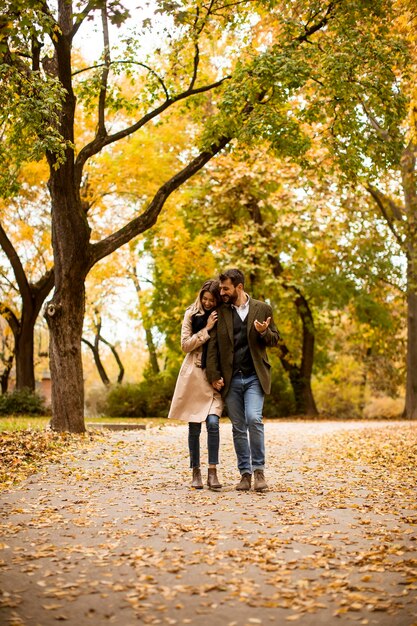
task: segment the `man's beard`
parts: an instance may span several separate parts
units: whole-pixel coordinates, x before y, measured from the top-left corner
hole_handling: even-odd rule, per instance
[[[236,294],[234,295],[228,295],[222,296],[222,299],[224,303],[229,304],[235,304],[235,303],[237,299],[237,295]]]

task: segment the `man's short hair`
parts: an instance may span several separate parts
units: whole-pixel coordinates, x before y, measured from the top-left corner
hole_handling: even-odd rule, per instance
[[[234,287],[241,283],[244,287],[244,280],[245,280],[243,272],[238,269],[230,269],[224,272],[225,273],[220,274],[219,279],[221,282],[225,281],[228,279],[230,279]]]

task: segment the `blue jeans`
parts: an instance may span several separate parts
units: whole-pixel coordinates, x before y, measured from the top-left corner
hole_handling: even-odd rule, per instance
[[[264,399],[264,393],[255,373],[249,376],[239,373],[232,378],[230,387],[225,399],[228,415],[232,423],[233,440],[238,464],[238,468],[241,474],[250,473],[256,469],[264,469],[265,463],[264,425],[262,421],[262,415]]]
[[[214,465],[219,463],[219,416],[212,414],[206,418],[208,457],[208,461],[209,465]],[[195,468],[200,466],[200,443],[201,423],[189,422],[188,440],[190,456],[190,467]]]

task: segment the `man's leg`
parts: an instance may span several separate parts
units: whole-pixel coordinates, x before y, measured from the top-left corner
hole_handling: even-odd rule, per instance
[[[242,375],[238,374],[232,378],[231,384],[225,400],[228,416],[232,423],[233,440],[237,459],[238,468],[241,474],[252,474],[249,444],[247,432],[247,427],[245,418],[244,391],[243,379]]]
[[[206,419],[207,433],[208,461],[209,465],[208,470],[208,476],[207,483],[210,489],[217,490],[221,488],[222,486],[218,479],[216,467],[219,462],[219,443],[220,439],[219,432],[219,417],[214,414],[209,414]]]
[[[264,476],[265,460],[264,426],[262,418],[264,399],[264,394],[262,388],[256,375],[245,378],[245,386],[244,395],[246,423],[248,428],[252,465],[254,472],[254,489],[260,492],[268,488]]]
[[[220,440],[219,431],[219,416],[211,414],[206,418],[207,436],[208,460],[209,465],[213,466],[219,464],[219,444]]]
[[[258,469],[264,470],[265,464],[264,426],[262,418],[264,399],[264,394],[256,374],[245,378],[244,391],[244,406],[246,423],[249,434],[250,450],[253,470]]]

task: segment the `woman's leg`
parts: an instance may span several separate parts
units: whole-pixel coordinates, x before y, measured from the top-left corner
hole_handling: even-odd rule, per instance
[[[200,443],[201,423],[189,422],[188,441],[190,457],[190,468],[200,468]]]

